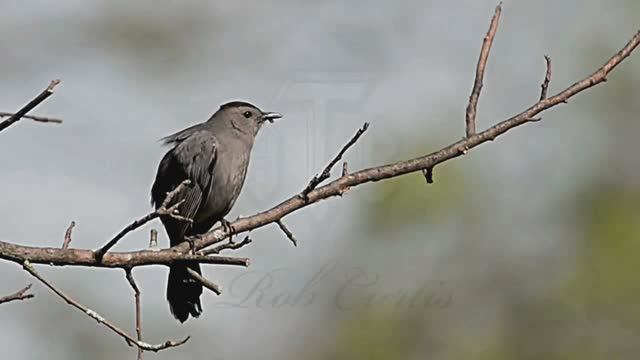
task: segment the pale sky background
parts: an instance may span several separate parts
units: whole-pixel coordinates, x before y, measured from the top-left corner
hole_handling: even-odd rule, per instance
[[[55,78],[63,79],[55,94],[31,114],[64,118],[62,126],[23,121],[0,133],[1,193],[0,239],[35,246],[60,246],[69,221],[76,221],[72,247],[97,248],[132,220],[150,212],[149,193],[158,162],[166,150],[157,139],[208,118],[223,102],[240,99],[286,115],[282,121],[264,128],[259,135],[244,190],[229,218],[261,211],[300,191],[366,120],[372,124],[367,134],[346,156],[351,170],[428,153],[464,136],[464,111],[472,84],[478,53],[496,3],[486,0],[327,2],[280,1],[276,3],[180,1],[59,1],[2,1],[0,29],[0,111],[16,111]],[[454,351],[465,337],[483,329],[504,326],[504,294],[544,298],[547,285],[563,281],[576,261],[572,214],[565,210],[574,188],[594,177],[637,183],[640,174],[636,148],[637,120],[639,82],[623,83],[626,78],[640,74],[640,59],[636,53],[608,82],[545,114],[542,122],[522,127],[435,170],[435,184],[427,186],[419,174],[404,178],[425,202],[401,202],[402,195],[381,196],[384,184],[359,186],[343,198],[325,201],[284,218],[300,242],[295,249],[274,225],[252,232],[254,243],[236,254],[252,257],[250,269],[205,267],[205,274],[228,291],[219,297],[205,291],[203,317],[180,324],[172,318],[165,300],[166,267],[137,268],[133,273],[142,289],[144,339],[152,343],[192,336],[186,347],[144,355],[149,359],[276,359],[318,356],[337,347],[343,325],[366,308],[346,311],[335,302],[349,278],[360,271],[378,282],[364,290],[380,295],[425,289],[453,301],[446,306],[430,305],[430,313],[445,324],[435,334],[438,351]],[[544,72],[543,54],[552,56],[554,74],[550,90],[553,94],[596,69],[638,30],[640,9],[635,1],[575,0],[505,1],[501,24],[493,48],[478,109],[478,128],[483,129],[526,108],[537,99]],[[133,358],[135,353],[122,339],[64,303],[15,264],[3,262],[0,296],[33,282],[35,299],[0,306],[0,345],[6,358],[93,359]],[[41,273],[77,299],[134,334],[132,295],[122,271],[38,266]],[[168,243],[160,222],[154,222],[121,240],[119,251],[146,248],[151,226],[159,230],[161,247]],[[301,294],[313,296],[311,304],[273,307],[274,297]],[[623,89],[625,96],[616,102],[606,101],[608,92]]]

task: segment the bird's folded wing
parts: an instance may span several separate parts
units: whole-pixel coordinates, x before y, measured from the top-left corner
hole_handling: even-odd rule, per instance
[[[176,142],[176,146],[162,159],[154,188],[154,193],[165,193],[172,190],[186,179],[191,180],[191,185],[184,187],[172,200],[169,206],[178,202],[184,200],[178,209],[180,215],[193,220],[196,216],[199,208],[205,202],[211,186],[212,172],[216,159],[216,140],[211,132],[204,130],[192,132],[188,137]],[[185,235],[189,233],[190,223],[166,217],[163,220],[171,241],[172,246],[184,241]],[[154,195],[156,207],[163,201],[158,201],[159,196]]]

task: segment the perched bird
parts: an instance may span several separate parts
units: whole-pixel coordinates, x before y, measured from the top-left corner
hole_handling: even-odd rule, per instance
[[[243,186],[255,137],[263,124],[282,117],[279,113],[262,111],[254,105],[244,102],[235,101],[224,104],[206,122],[195,125],[162,139],[165,144],[173,145],[160,162],[154,183],[151,190],[152,204],[157,209],[161,206],[167,194],[188,178],[191,182],[172,198],[170,205],[185,200],[178,208],[180,215],[192,219],[192,223],[166,216],[161,219],[170,240],[170,245],[174,246],[184,241],[189,237],[207,232],[216,223],[228,224],[224,218],[232,208]],[[202,292],[202,285],[191,277],[187,271],[187,265],[171,265],[166,293],[172,315],[182,323],[190,316],[198,317],[202,311],[200,299]],[[200,274],[200,264],[193,264],[188,266]]]

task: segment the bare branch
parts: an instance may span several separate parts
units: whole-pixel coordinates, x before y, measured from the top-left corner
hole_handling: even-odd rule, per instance
[[[64,241],[62,247],[62,249],[67,249],[69,246],[72,240],[72,234],[73,228],[76,226],[75,221],[71,221],[71,222],[68,228],[66,229],[64,237]]]
[[[433,167],[429,167],[427,168],[422,170],[424,176],[426,181],[428,184],[432,184],[434,182],[433,179]]]
[[[175,189],[168,193],[165,199],[159,208],[140,219],[134,221],[122,230],[101,248],[95,251],[96,259],[101,260],[107,251],[117,244],[117,242],[130,232],[142,226],[148,222],[158,217],[165,216],[169,216],[181,221],[193,222],[193,220],[178,215],[178,207],[185,201],[182,200],[167,208],[174,196],[191,183],[190,180],[185,180],[178,185]]]
[[[276,221],[276,222],[279,227],[285,234],[295,247],[297,247],[297,240],[294,235],[285,225],[282,221],[281,219],[280,219]]]
[[[158,242],[157,239],[158,234],[157,230],[152,228],[150,231],[150,239],[149,248],[154,248],[158,246]]]
[[[33,120],[38,122],[49,123],[54,123],[59,124],[63,123],[63,120],[55,118],[39,116],[27,115],[23,115],[22,118]],[[0,117],[8,117],[16,115],[14,114],[16,113],[4,112],[0,112]]]
[[[542,84],[541,85],[541,91],[539,99],[539,101],[546,99],[549,85],[551,78],[551,60],[549,56],[545,55],[544,56],[545,61],[546,65],[546,68],[545,77]],[[532,118],[528,121],[532,122],[536,122],[542,120],[542,117],[534,117],[536,118]]]
[[[60,80],[52,80],[47,88],[17,112],[4,121],[0,122],[0,132],[18,121],[26,115],[30,111],[46,99],[53,94],[54,89],[60,82]]]
[[[32,287],[31,283],[24,288],[12,294],[0,298],[0,304],[18,300],[24,300],[29,299],[34,297],[34,295],[26,292]]]
[[[208,264],[225,265],[237,266],[248,267],[250,264],[250,260],[249,258],[214,255],[205,255],[191,254],[183,254],[176,262]]]
[[[502,9],[502,1],[496,8],[494,15],[492,18],[489,29],[484,39],[476,69],[476,72],[474,84],[466,111],[466,137],[468,138],[476,133],[476,121],[477,105],[483,85],[483,81],[485,70],[492,44],[496,34]]]
[[[498,123],[486,130],[452,144],[432,153],[415,158],[361,170],[335,180],[308,193],[306,199],[302,199],[298,194],[270,209],[249,217],[241,218],[232,223],[237,232],[243,232],[253,230],[274,222],[291,213],[321,200],[340,195],[348,188],[371,182],[383,180],[426,169],[458,157],[470,150],[486,142],[492,141],[512,129],[530,122],[537,115],[551,108],[563,103],[574,96],[588,89],[605,81],[607,75],[628,57],[640,45],[640,31],[638,31],[620,51],[613,56],[603,65],[590,75],[570,86],[557,94],[538,102],[522,112]],[[195,245],[196,249],[201,249],[217,243],[225,239],[228,234],[219,227],[197,238]],[[189,248],[189,244],[181,244],[172,248],[177,251],[186,252]]]
[[[241,241],[237,242],[227,241],[226,243],[222,244],[210,249],[204,249],[198,253],[202,255],[219,254],[222,250],[236,250],[247,245],[251,243],[252,241],[248,235]]]
[[[220,295],[222,292],[221,288],[216,284],[205,278],[200,274],[196,271],[190,268],[186,268],[188,272],[191,277],[199,282],[204,286],[215,293],[216,295]]]
[[[162,203],[160,207],[161,208],[167,209],[169,206],[174,197],[184,189],[184,187],[188,186],[192,183],[189,179],[185,179],[187,180],[182,181],[176,188],[169,192],[167,192],[166,196]]]
[[[498,123],[488,129],[444,147],[432,153],[414,158],[356,171],[348,174],[319,187],[315,184],[303,199],[298,193],[270,209],[248,217],[240,218],[233,222],[236,232],[244,232],[259,228],[276,221],[291,213],[324,199],[340,195],[348,188],[424,170],[453,159],[480,145],[493,140],[512,129],[527,123],[544,111],[563,103],[578,94],[605,81],[609,73],[624,61],[640,44],[640,31],[638,31],[624,47],[593,73],[556,94],[538,102],[520,113]],[[190,250],[190,244],[184,242],[169,249],[156,251],[112,252],[105,254],[101,262],[97,262],[93,250],[48,248],[23,246],[0,241],[0,258],[21,264],[26,260],[36,263],[59,265],[65,265],[125,268],[145,265],[160,264],[168,265],[185,261],[240,265],[238,261],[231,261],[231,258],[215,258],[199,255],[186,255]],[[194,240],[195,250],[201,250],[223,241],[230,234],[219,226],[200,236]]]
[[[302,191],[301,196],[306,199],[307,195],[326,179],[330,177],[330,172],[333,167],[339,161],[340,161],[345,152],[352,146],[353,146],[369,127],[369,123],[365,122],[363,126],[356,133],[351,139],[341,150],[334,158],[324,169],[321,174],[314,176],[304,190]],[[343,173],[345,168],[343,166]]]
[[[189,337],[187,337],[183,340],[179,341],[167,341],[164,343],[152,345],[135,339],[99,314],[70,297],[40,275],[31,264],[28,260],[23,263],[23,268],[55,293],[73,307],[81,311],[99,323],[104,325],[120,336],[124,338],[126,342],[130,345],[132,344],[143,350],[152,351],[156,352],[165,349],[182,345],[188,341]]]
[[[99,249],[95,250],[95,255],[98,260],[101,260],[104,256],[111,248],[117,244],[117,242],[130,232],[142,226],[148,222],[160,216],[159,211],[155,211],[139,219],[134,221],[123,229],[108,242]]]
[[[551,72],[551,60],[549,56],[545,55],[544,56],[546,67],[545,77],[541,86],[541,92],[539,100],[541,101],[545,99],[546,99],[549,85],[551,78],[552,73]]]
[[[138,342],[142,342],[142,335],[141,314],[141,310],[140,299],[141,293],[133,277],[131,269],[125,269],[126,277],[130,285],[134,292],[135,308],[135,323],[137,339]],[[143,349],[138,346],[137,359],[142,360],[143,356]]]
[[[189,245],[185,244],[187,251],[183,252],[177,251],[177,247],[161,250],[144,250],[129,252],[108,252],[99,262],[96,258],[94,250],[71,248],[67,249],[23,246],[0,241],[0,258],[20,264],[27,260],[34,264],[45,264],[59,266],[69,265],[110,268],[130,268],[138,266],[161,265],[169,265],[181,263],[197,263],[217,265],[240,266],[247,267],[251,263],[248,258],[214,255],[207,256],[188,254]]]

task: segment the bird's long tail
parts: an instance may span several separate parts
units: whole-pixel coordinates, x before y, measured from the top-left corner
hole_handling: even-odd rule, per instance
[[[186,268],[190,268],[201,274],[200,264],[191,264],[189,265],[175,265],[170,267],[167,288],[167,299],[169,303],[171,312],[175,318],[182,322],[186,321],[189,316],[198,317],[202,311],[200,300],[200,296],[203,291],[201,283],[192,278]]]

